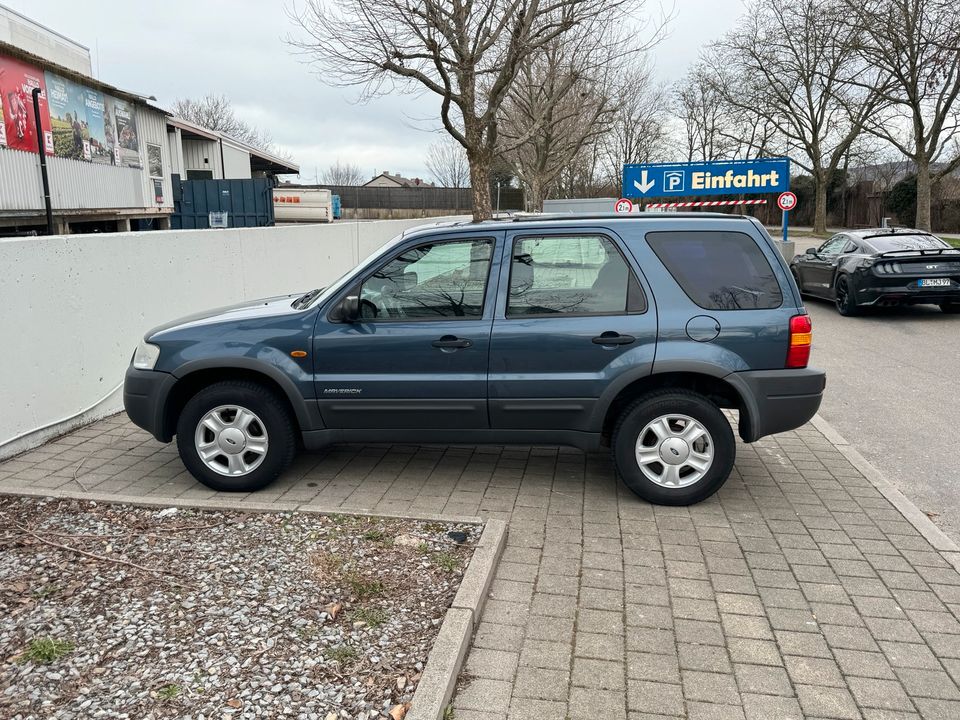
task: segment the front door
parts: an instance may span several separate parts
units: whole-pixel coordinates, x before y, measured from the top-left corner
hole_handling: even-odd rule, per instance
[[[839,256],[847,241],[845,236],[837,235],[823,243],[815,256],[805,255],[801,265],[802,279],[805,291],[822,296],[826,296],[830,294]]]
[[[635,270],[629,264],[618,239],[608,231],[578,231],[576,235],[529,232],[508,233],[500,276],[500,285],[508,288],[498,301],[490,354],[490,416],[493,429],[588,430],[590,417],[601,394],[622,371],[652,370],[657,332],[656,312],[649,292],[644,289]]]
[[[326,313],[318,320],[314,343],[316,394],[325,426],[336,429],[487,429],[487,367],[496,279],[491,280],[491,268],[498,249],[496,236],[424,241],[397,251],[345,294],[359,294],[361,319],[352,323],[331,321]]]

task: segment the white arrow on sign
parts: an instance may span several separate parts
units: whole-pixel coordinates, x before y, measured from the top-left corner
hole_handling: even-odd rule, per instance
[[[641,181],[639,182],[635,180],[634,183],[636,189],[643,193],[649,192],[656,184],[655,180],[648,180],[648,171],[644,169],[641,173]]]

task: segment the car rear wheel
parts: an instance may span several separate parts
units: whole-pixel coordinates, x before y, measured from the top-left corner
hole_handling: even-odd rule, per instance
[[[618,421],[613,434],[613,456],[619,477],[630,490],[645,500],[659,505],[690,505],[708,498],[724,484],[732,470],[736,451],[735,441],[730,424],[717,406],[701,394],[683,390],[663,390],[644,396],[625,409]]]
[[[859,314],[859,310],[846,276],[841,275],[836,279],[835,290],[835,302],[838,312],[843,316],[854,316]]]
[[[949,314],[960,314],[960,303],[941,303],[939,306],[942,312]]]
[[[293,460],[296,450],[295,425],[283,401],[267,388],[255,382],[219,382],[201,390],[186,403],[178,419],[177,428],[177,447],[183,463],[196,479],[213,490],[250,492],[266,487],[282,473]]]

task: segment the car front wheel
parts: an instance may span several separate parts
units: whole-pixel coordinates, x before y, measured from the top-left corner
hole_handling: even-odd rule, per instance
[[[216,383],[201,390],[186,403],[178,419],[177,428],[177,447],[183,463],[196,479],[213,490],[248,492],[258,490],[272,483],[291,463],[296,451],[296,439],[294,423],[283,401],[267,388],[254,382],[237,381]]]
[[[732,469],[736,451],[735,441],[730,424],[717,406],[701,394],[683,390],[665,390],[652,393],[634,402],[622,414],[615,428],[612,440],[614,461],[620,478],[628,488],[644,500],[661,505],[690,505],[708,498],[725,483]]]

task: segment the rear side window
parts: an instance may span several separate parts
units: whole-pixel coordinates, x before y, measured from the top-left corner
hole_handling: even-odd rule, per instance
[[[647,242],[689,298],[702,308],[710,310],[769,309],[779,307],[783,300],[781,290],[773,270],[755,241],[747,234],[735,232],[692,231],[688,232],[659,232],[646,234]]]
[[[562,315],[612,315],[646,311],[645,299],[637,281],[622,255],[610,239],[600,236],[519,237],[514,243],[507,310],[507,317]]]

